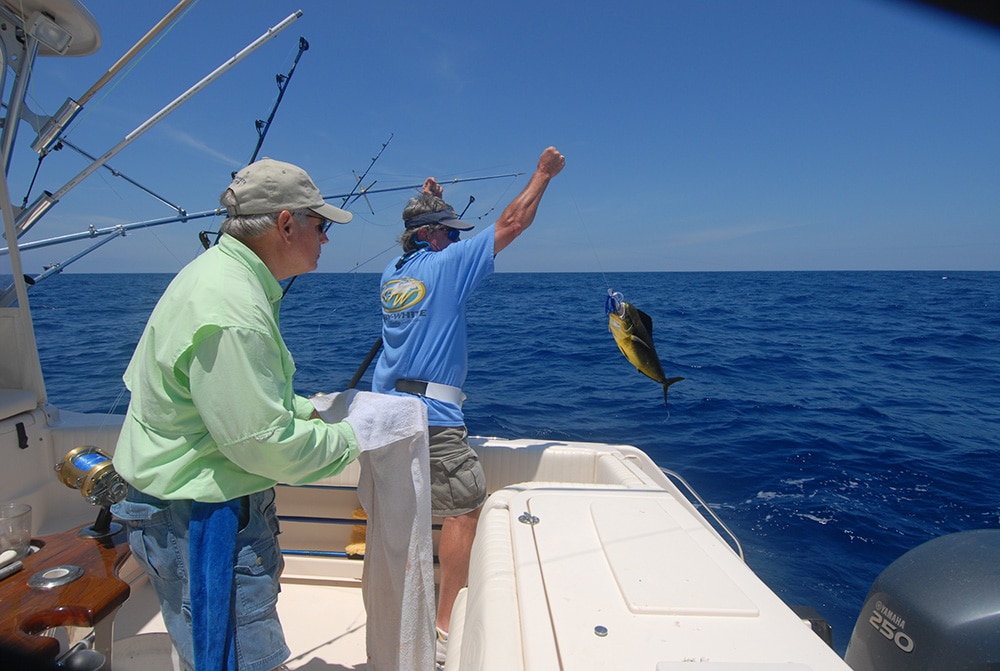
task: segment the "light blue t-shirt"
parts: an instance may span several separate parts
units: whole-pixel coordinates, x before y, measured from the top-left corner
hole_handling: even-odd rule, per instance
[[[395,390],[395,380],[406,379],[433,382],[459,387],[465,383],[468,367],[466,304],[474,289],[494,271],[494,229],[491,225],[473,238],[456,242],[437,252],[427,250],[414,253],[397,268],[398,259],[394,259],[382,273],[381,291],[383,351],[376,365],[372,385],[374,392],[403,395]],[[422,398],[428,407],[428,421],[430,426],[464,426],[464,418],[460,406],[434,399]]]

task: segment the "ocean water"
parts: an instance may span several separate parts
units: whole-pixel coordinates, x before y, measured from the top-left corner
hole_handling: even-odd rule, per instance
[[[842,655],[867,591],[879,572],[906,551],[941,534],[1000,525],[1000,272],[767,272],[753,273],[498,274],[481,287],[469,305],[471,347],[466,412],[472,434],[624,442],[643,448],[656,462],[683,475],[741,539],[748,563],[787,603],[813,606],[833,626],[835,647]],[[33,287],[30,297],[50,401],[71,410],[123,414],[128,399],[120,379],[147,316],[170,277],[166,275],[64,275]],[[314,274],[298,278],[284,301],[281,324],[297,365],[296,388],[302,394],[344,389],[378,336],[377,274]],[[607,328],[604,301],[610,286],[653,318],[655,344],[667,375],[687,378],[671,387],[669,406],[664,407],[661,387],[637,372],[618,351]],[[371,369],[358,386],[369,388]]]

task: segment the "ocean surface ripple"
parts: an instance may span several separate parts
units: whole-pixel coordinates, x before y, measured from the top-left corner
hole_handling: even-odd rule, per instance
[[[641,447],[659,464],[681,473],[741,538],[750,566],[788,603],[812,606],[833,625],[835,646],[842,655],[868,589],[880,571],[906,551],[938,535],[1000,524],[1000,272],[766,272],[756,273],[497,274],[474,295],[469,306],[470,356],[466,411],[470,432],[480,435],[623,442]],[[146,319],[170,275],[63,275],[33,289],[30,297],[50,402],[68,410],[123,414],[129,398],[120,379]],[[297,364],[296,387],[301,394],[343,389],[379,335],[377,274],[316,274],[299,277],[283,303],[282,327]],[[611,287],[653,318],[655,343],[667,375],[687,378],[671,388],[669,406],[664,408],[661,387],[637,372],[619,353],[607,328],[604,299]],[[370,388],[370,369],[358,387]]]

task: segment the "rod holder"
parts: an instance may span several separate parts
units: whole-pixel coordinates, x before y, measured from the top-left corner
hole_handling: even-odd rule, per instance
[[[33,150],[41,156],[47,155],[59,140],[64,130],[76,117],[82,109],[81,105],[71,98],[68,98],[56,114],[48,119],[31,146]]]

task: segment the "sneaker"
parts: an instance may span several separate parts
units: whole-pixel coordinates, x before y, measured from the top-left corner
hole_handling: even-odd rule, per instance
[[[436,640],[435,663],[435,671],[444,671],[444,667],[446,659],[448,638],[448,633],[436,627]]]

